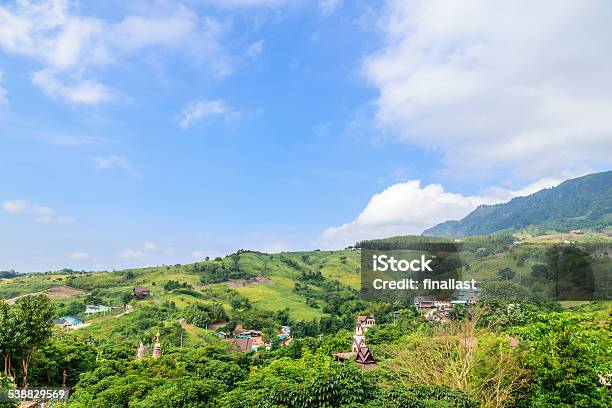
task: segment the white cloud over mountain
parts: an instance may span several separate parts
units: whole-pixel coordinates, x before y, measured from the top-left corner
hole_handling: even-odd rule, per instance
[[[418,235],[425,229],[447,220],[463,218],[478,206],[484,204],[493,204],[506,201],[514,197],[528,195],[545,188],[557,186],[563,180],[549,178],[538,181],[518,190],[511,190],[500,188],[492,188],[485,190],[483,194],[466,196],[461,194],[449,192],[440,184],[429,184],[422,187],[420,180],[412,180],[395,184],[374,195],[364,209],[353,221],[337,227],[331,227],[324,231],[319,241],[322,246],[335,248],[351,245],[360,240],[386,237],[398,235]]]
[[[389,0],[379,23],[384,39],[384,48],[366,57],[363,67],[365,75],[378,89],[376,123],[396,139],[443,152],[444,164],[450,169],[473,175],[488,170],[505,170],[534,179],[547,176],[558,176],[560,171],[580,167],[587,163],[599,163],[603,168],[610,164],[612,156],[612,78],[610,45],[612,41],[612,5],[608,0],[565,1],[532,1],[494,2],[483,0],[456,1],[450,0]]]

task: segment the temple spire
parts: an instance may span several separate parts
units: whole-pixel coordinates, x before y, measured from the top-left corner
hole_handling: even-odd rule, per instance
[[[136,359],[141,359],[145,357],[146,349],[146,348],[143,342],[141,340],[138,349]]]
[[[155,358],[160,358],[161,354],[160,334],[159,330],[159,328],[155,337],[155,343],[153,347],[153,353],[152,357]]]

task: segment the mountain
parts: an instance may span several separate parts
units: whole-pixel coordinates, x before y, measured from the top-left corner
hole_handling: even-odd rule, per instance
[[[558,186],[542,190],[528,196],[514,198],[507,203],[492,205],[481,205],[461,220],[450,220],[437,225],[424,231],[422,235],[429,236],[456,237],[483,235],[503,231],[515,231],[531,227],[543,231],[549,230],[564,231],[583,228],[599,228],[612,226],[612,171],[593,174],[565,181]]]

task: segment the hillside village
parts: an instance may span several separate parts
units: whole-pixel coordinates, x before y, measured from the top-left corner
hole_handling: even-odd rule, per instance
[[[321,251],[269,254],[251,251],[239,251],[226,257],[188,265],[177,265],[107,272],[80,272],[68,270],[43,274],[19,275],[0,281],[0,296],[9,297],[12,307],[41,296],[49,299],[54,315],[50,347],[69,345],[68,353],[79,351],[81,357],[67,357],[54,368],[35,364],[31,382],[65,385],[73,390],[73,401],[107,401],[85,382],[84,370],[95,370],[96,362],[117,359],[113,364],[128,364],[122,372],[108,377],[108,392],[117,392],[124,378],[140,378],[142,367],[164,366],[185,358],[187,366],[195,361],[207,361],[193,373],[208,372],[205,366],[232,365],[228,370],[246,382],[236,388],[235,379],[218,378],[216,387],[234,389],[225,396],[215,396],[211,406],[237,406],[248,395],[255,399],[261,384],[268,384],[251,369],[263,363],[262,373],[273,379],[287,367],[300,366],[299,370],[325,383],[337,373],[363,383],[366,373],[382,378],[396,371],[410,377],[398,363],[402,361],[417,365],[428,360],[412,361],[405,349],[427,357],[432,347],[441,347],[437,353],[453,352],[437,363],[445,373],[431,387],[443,386],[452,376],[452,367],[445,365],[472,347],[489,347],[473,343],[483,335],[508,346],[505,364],[514,368],[521,381],[526,381],[513,353],[534,340],[520,333],[545,315],[547,319],[609,319],[610,302],[533,302],[525,297],[544,267],[540,260],[554,247],[562,252],[586,245],[594,245],[586,256],[595,275],[611,269],[607,237],[573,233],[573,243],[556,242],[545,237],[510,236],[461,239],[462,273],[481,282],[476,290],[457,291],[450,297],[417,296],[411,299],[390,301],[364,301],[359,294],[360,251],[352,248],[344,251]],[[596,363],[592,366],[596,387],[608,385],[609,372],[599,353],[590,357]],[[465,389],[451,397],[486,399],[498,392],[481,385],[486,392],[477,393]],[[496,328],[475,327],[472,318],[503,323]],[[375,387],[378,391],[367,398],[371,400],[390,397]],[[391,240],[385,246],[421,238],[413,237]],[[76,366],[70,361],[90,361],[87,369]],[[572,323],[572,330],[587,330],[581,323]],[[466,338],[465,344],[451,341],[456,335]],[[378,242],[362,242],[359,247],[377,246]],[[428,372],[425,366],[409,372]],[[163,381],[158,374],[150,373],[151,377]],[[413,379],[421,383],[433,380]]]

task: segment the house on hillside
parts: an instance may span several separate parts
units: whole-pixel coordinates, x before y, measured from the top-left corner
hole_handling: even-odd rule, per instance
[[[68,326],[69,324],[66,320],[62,318],[58,318],[53,320],[54,325],[60,326],[63,328],[67,328],[67,324]]]
[[[247,352],[252,350],[253,346],[251,338],[225,338],[227,339],[223,339],[228,342],[233,346],[239,350],[241,352]]]
[[[137,298],[141,299],[145,298],[150,295],[150,291],[149,288],[142,286],[137,286],[133,288],[132,292],[133,296],[137,297]]]
[[[111,307],[102,305],[86,305],[85,315],[86,314],[90,314],[103,313],[107,312],[111,310]]]
[[[435,304],[436,300],[434,298],[430,297],[424,297],[418,296],[414,298],[414,304],[417,309],[422,311],[423,310],[430,310],[435,308]]]
[[[369,328],[375,325],[377,323],[376,322],[373,316],[369,315],[359,315],[356,319],[356,324],[360,324],[364,331],[365,332]]]
[[[72,316],[63,316],[63,317],[56,319],[52,320],[54,324],[63,328],[67,330],[73,329],[75,325],[76,326],[82,323],[82,319],[78,317]]]
[[[452,302],[448,300],[438,300],[434,302],[435,309],[436,307],[441,315],[448,315],[451,309],[452,311],[453,306]]]
[[[74,316],[65,316],[62,318],[72,326],[78,325],[78,324],[82,323],[82,319],[78,317]]]

